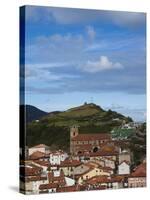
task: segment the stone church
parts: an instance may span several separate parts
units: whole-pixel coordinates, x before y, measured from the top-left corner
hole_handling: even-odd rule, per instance
[[[72,126],[70,129],[70,153],[76,155],[77,155],[86,151],[89,152],[97,152],[101,147],[102,146],[110,142],[111,140],[111,135],[106,133],[92,134],[79,134],[79,131],[78,126]]]

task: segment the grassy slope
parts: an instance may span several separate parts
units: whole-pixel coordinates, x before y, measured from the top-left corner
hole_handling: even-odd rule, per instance
[[[44,117],[38,122],[33,121],[33,122],[27,125],[27,142],[29,146],[31,146],[40,143],[44,143],[48,145],[52,146],[53,149],[58,148],[68,150],[69,146],[69,132],[70,126],[74,125],[78,125],[80,126],[79,131],[82,133],[93,133],[108,132],[112,130],[112,128],[119,126],[122,122],[118,122],[111,120],[115,118],[120,118],[121,120],[125,120],[127,121],[132,119],[127,118],[120,114],[112,111],[111,110],[107,111],[104,110],[100,107],[94,104],[87,104],[81,106],[70,109],[66,111],[54,114],[53,115],[49,114],[48,116]]]

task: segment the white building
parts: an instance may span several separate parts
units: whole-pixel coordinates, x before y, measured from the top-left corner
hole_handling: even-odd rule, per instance
[[[129,124],[126,124],[122,125],[121,129],[132,129],[131,125]]]
[[[67,188],[68,186],[72,186],[75,185],[75,180],[71,178],[67,177],[65,177],[66,184]]]
[[[44,144],[41,144],[34,146],[28,149],[29,156],[35,152],[39,151],[40,152],[45,153],[49,153],[50,149],[49,151],[49,146],[48,146]]]
[[[124,161],[128,161],[126,162],[131,163],[131,154],[128,150],[124,150],[120,152],[119,155],[119,164],[123,162]]]
[[[130,166],[128,162],[126,161],[124,161],[118,165],[118,174],[122,175],[129,174],[130,174]]]
[[[68,154],[62,151],[58,151],[50,153],[50,157],[49,160],[51,165],[60,165],[61,162],[65,160],[68,156]]]
[[[107,159],[103,160],[105,161],[105,167],[109,167],[113,169],[115,169],[115,161],[111,159]]]

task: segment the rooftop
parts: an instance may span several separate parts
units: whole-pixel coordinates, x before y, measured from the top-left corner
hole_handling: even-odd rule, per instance
[[[131,177],[146,177],[146,163],[142,163],[136,167],[135,170],[131,175]]]
[[[48,184],[41,184],[39,187],[40,190],[47,189],[57,188],[58,186],[58,184],[54,183],[50,183]]]
[[[79,161],[77,160],[67,159],[63,161],[62,161],[60,165],[58,166],[63,167],[70,167],[74,166],[75,167],[80,165],[83,164]]]
[[[21,166],[20,169],[20,174],[23,176],[29,176],[40,175],[42,170],[42,168],[38,167],[34,166],[36,167],[28,166]]]
[[[109,134],[104,133],[100,133],[98,134],[80,134],[73,138],[72,140],[75,141],[82,141],[97,140],[104,140],[102,139],[106,140],[104,139],[111,140],[111,135]]]
[[[118,152],[116,151],[110,151],[112,152],[107,151],[103,151],[101,150],[102,151],[92,152],[86,153],[88,152],[84,153],[84,152],[79,154],[79,156],[88,156],[92,157],[103,156],[114,156],[118,155]]]
[[[63,187],[59,187],[57,190],[57,192],[69,192],[78,191],[78,186],[74,185],[73,186]]]
[[[48,148],[50,147],[44,144],[39,144],[37,145],[36,145],[30,148]]]
[[[47,177],[45,176],[34,176],[32,177],[26,177],[25,180],[27,182],[40,181],[48,180],[47,179]]]
[[[45,157],[45,153],[39,151],[35,151],[37,152],[32,153],[29,158],[34,160],[35,159],[39,159]]]

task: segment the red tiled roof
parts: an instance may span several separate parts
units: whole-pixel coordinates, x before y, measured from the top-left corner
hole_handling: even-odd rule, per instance
[[[39,181],[41,181],[44,180],[42,181],[47,180],[47,177],[37,176],[32,176],[34,177],[29,177],[25,178],[25,181],[28,182]]]
[[[106,183],[110,182],[110,177],[104,175],[102,176],[98,176],[92,177],[92,178],[87,180],[86,183],[89,184],[93,184],[91,185],[101,183]]]
[[[71,139],[74,141],[82,141],[86,140],[84,141],[98,140],[104,140],[102,139],[106,140],[104,139],[110,140],[111,139],[111,135],[109,134],[104,133],[101,133],[97,134],[80,134],[73,138]]]
[[[88,184],[95,185],[93,184],[106,183],[120,182],[124,181],[124,178],[128,176],[118,175],[114,175],[110,177],[105,175],[101,176],[97,176],[93,177],[92,178],[87,180],[86,183]]]
[[[62,161],[60,165],[58,166],[63,167],[69,167],[76,166],[74,167],[81,165],[82,163],[80,161],[76,160],[67,159],[63,161]]]
[[[65,152],[61,150],[55,150],[57,151],[52,151],[48,154],[51,155],[49,154],[54,155],[61,155],[65,154]]]
[[[58,186],[58,184],[54,183],[50,183],[48,184],[41,184],[39,187],[40,190],[48,189],[57,188]]]
[[[29,158],[34,160],[35,159],[39,159],[45,157],[45,153],[39,151],[35,151],[37,152],[32,153]]]
[[[48,167],[50,164],[48,161],[43,161],[37,160],[33,162],[35,163],[42,166]]]
[[[110,167],[98,167],[101,169],[105,171],[112,171],[114,170]]]
[[[63,187],[59,187],[57,190],[57,192],[69,192],[78,191],[78,187],[74,185],[74,186]]]
[[[101,185],[103,186],[97,186],[89,189],[92,190],[102,190],[107,189],[107,186],[105,185]]]
[[[111,177],[111,182],[122,182],[123,181],[125,177],[123,176],[115,175]]]
[[[143,164],[138,165],[135,170],[131,175],[131,177],[146,177],[146,163],[141,163]]]
[[[30,148],[48,148],[50,147],[44,144],[39,144],[37,145],[36,145]]]
[[[50,183],[56,183],[62,186],[64,186],[66,184],[65,177],[63,171],[61,171],[60,174],[60,176],[54,176],[54,173],[53,172],[49,172],[48,175],[49,184]]]
[[[90,157],[103,156],[111,156],[118,155],[118,152],[116,151],[106,152],[108,151],[98,151],[96,152],[89,152],[88,154]],[[86,155],[84,153],[80,153],[79,156],[84,156]],[[86,154],[87,156],[87,152]]]
[[[25,176],[29,176],[40,175],[41,173],[42,168],[38,167],[20,167],[20,171],[21,175]]]
[[[129,162],[125,160],[123,160],[119,165],[123,164],[121,163],[127,163],[125,164],[129,165]]]

